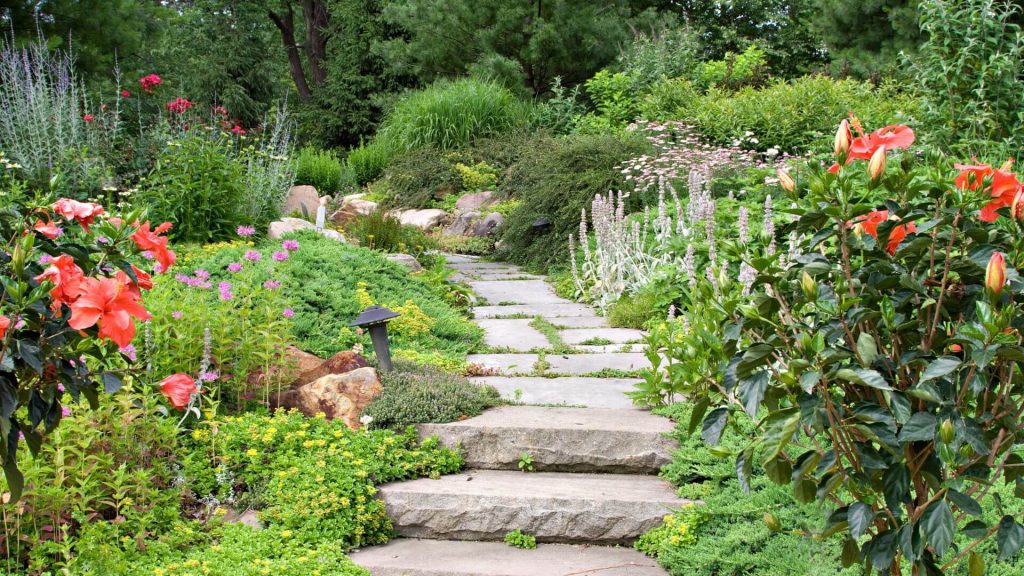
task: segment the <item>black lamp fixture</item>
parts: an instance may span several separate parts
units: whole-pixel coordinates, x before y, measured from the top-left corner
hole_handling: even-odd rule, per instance
[[[535,220],[531,225],[531,231],[536,235],[545,234],[551,231],[552,223],[550,219],[546,217],[540,217]]]
[[[389,344],[386,325],[390,320],[400,316],[400,314],[383,307],[375,305],[367,308],[349,325],[353,327],[367,328],[370,333],[371,339],[379,365],[384,370],[391,370],[393,367],[390,355]]]

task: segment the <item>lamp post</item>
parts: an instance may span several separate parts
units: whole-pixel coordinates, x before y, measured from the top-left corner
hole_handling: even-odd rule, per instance
[[[389,370],[393,369],[390,353],[386,326],[387,322],[401,315],[384,307],[374,305],[367,308],[349,325],[353,327],[365,328],[369,330],[371,339],[380,368],[384,370]]]

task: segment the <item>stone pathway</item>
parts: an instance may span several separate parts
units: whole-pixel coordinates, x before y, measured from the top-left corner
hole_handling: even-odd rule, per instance
[[[666,436],[674,427],[668,420],[634,408],[625,394],[637,383],[636,371],[649,365],[638,344],[643,335],[638,331],[612,328],[588,306],[561,299],[542,278],[524,273],[515,266],[456,255],[448,259],[458,279],[470,285],[483,302],[473,310],[492,352],[469,357],[483,375],[472,379],[493,386],[514,405],[499,407],[460,423],[420,425],[420,436],[437,436],[445,445],[462,450],[468,469],[460,474],[383,485],[379,490],[401,540],[352,553],[352,559],[376,576],[663,576],[666,572],[630,546],[638,536],[658,524],[666,513],[686,503],[656,473],[670,458],[674,445]],[[535,536],[540,543],[535,551],[514,548],[500,542],[506,533],[518,529]],[[524,453],[532,460],[533,473],[518,470]]]

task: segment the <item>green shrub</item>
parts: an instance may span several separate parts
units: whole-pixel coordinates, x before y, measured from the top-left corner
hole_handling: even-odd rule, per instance
[[[515,262],[545,270],[554,264],[567,261],[566,241],[569,234],[578,230],[582,208],[590,206],[594,196],[622,187],[622,175],[616,167],[622,162],[645,151],[646,143],[634,138],[623,139],[611,136],[595,136],[576,135],[562,138],[540,137],[530,143],[521,159],[509,169],[497,192],[499,198],[517,198],[522,202],[508,217],[503,228],[501,256]],[[533,224],[541,218],[550,220],[550,231],[536,231]]]
[[[302,185],[313,185],[321,195],[328,195],[338,191],[342,185],[343,172],[341,163],[333,152],[323,150],[313,147],[305,147],[298,153],[295,180],[295,184]]]
[[[385,428],[400,429],[417,423],[445,423],[479,415],[484,410],[500,403],[500,397],[493,387],[474,384],[464,377],[436,368],[401,361],[396,363],[395,370],[380,373],[384,392],[370,403],[365,413],[373,418],[371,425],[375,428]]]
[[[428,236],[420,229],[414,226],[403,225],[398,219],[381,211],[376,211],[368,215],[356,219],[345,229],[348,236],[357,240],[359,245],[388,253],[409,253],[418,257],[425,256],[425,250],[433,247],[434,243],[432,238]]]
[[[430,320],[430,330],[409,335],[392,334],[392,349],[413,349],[455,362],[464,362],[466,355],[480,345],[483,333],[448,302],[450,287],[442,282],[434,282],[431,276],[421,274],[411,275],[406,267],[388,260],[384,255],[370,249],[343,244],[311,232],[294,235],[301,245],[285,262],[274,262],[269,255],[280,250],[280,242],[268,241],[258,246],[263,255],[261,261],[245,265],[268,271],[273,267],[275,278],[281,282],[281,293],[287,295],[287,304],[295,311],[291,330],[297,346],[325,358],[353,346],[348,325],[367,305],[376,303],[396,310],[405,309],[416,315],[425,314]],[[234,246],[215,253],[194,263],[216,275],[223,274],[229,263],[242,261],[245,248]],[[368,335],[364,334],[357,340],[367,351],[372,350]],[[360,296],[361,283],[367,296]]]
[[[238,225],[248,223],[241,209],[245,188],[245,175],[242,166],[232,159],[228,140],[223,137],[211,137],[206,134],[189,134],[171,143],[159,157],[153,170],[145,181],[139,200],[149,208],[149,218],[155,221],[169,221],[175,224],[168,234],[178,241],[206,242],[232,238]]]
[[[677,118],[680,110],[688,109],[694,101],[701,98],[701,94],[688,78],[666,78],[652,85],[648,91],[644,94],[639,105],[640,116],[646,119],[654,121],[661,120],[669,120]]]
[[[384,171],[395,151],[388,146],[391,143],[375,140],[367,144],[362,144],[358,147],[350,151],[346,159],[346,167],[358,185],[366,185],[379,177]]]
[[[496,83],[470,78],[452,81],[440,81],[422,90],[411,92],[403,98],[385,118],[374,141],[386,142],[394,150],[409,150],[432,145],[444,151],[465,146],[476,138],[507,133],[525,125],[531,120],[531,106],[517,98],[507,89]]]
[[[460,177],[449,158],[449,154],[432,147],[426,147],[396,155],[389,163],[384,173],[386,196],[382,199],[387,206],[417,208],[425,208],[435,201],[455,193],[460,187]]]
[[[498,181],[498,172],[494,167],[485,162],[481,161],[471,167],[458,161],[455,165],[455,169],[459,174],[463,190],[470,191],[476,191],[494,188]]]
[[[638,112],[636,93],[632,79],[624,73],[620,72],[612,73],[606,70],[601,70],[585,83],[587,93],[600,115],[614,128],[621,128],[634,119]]]
[[[433,236],[433,240],[438,249],[447,253],[474,255],[486,255],[492,253],[495,245],[493,238],[484,237],[462,236],[441,233]]]
[[[676,118],[693,123],[703,135],[720,144],[730,145],[742,139],[744,147],[761,150],[773,147],[785,152],[802,153],[825,141],[829,142],[838,122],[852,112],[857,114],[865,126],[883,126],[916,112],[917,104],[915,99],[887,85],[877,89],[868,83],[809,76],[790,81],[780,81],[759,89],[748,87],[733,94],[713,87],[705,95],[685,101],[676,113]]]
[[[700,86],[707,87],[717,86],[733,89],[752,84],[765,72],[766,61],[764,52],[755,45],[751,45],[742,54],[726,53],[724,59],[706,62],[699,67],[695,79]]]
[[[668,312],[658,307],[658,296],[650,291],[645,290],[633,295],[624,295],[608,308],[608,320],[611,326],[616,327],[642,329],[650,320],[662,317]]]

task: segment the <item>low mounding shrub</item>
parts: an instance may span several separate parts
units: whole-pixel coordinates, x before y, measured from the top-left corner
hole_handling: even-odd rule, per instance
[[[503,228],[501,256],[515,262],[545,270],[552,265],[567,260],[566,242],[569,234],[577,232],[582,209],[590,206],[594,196],[623,187],[623,176],[617,166],[627,159],[640,154],[648,148],[640,138],[622,138],[605,135],[577,135],[563,138],[541,137],[530,142],[522,158],[510,168],[497,192],[500,198],[516,197],[522,201],[509,216]],[[549,222],[549,226],[534,226],[541,221]]]
[[[365,185],[378,178],[384,171],[389,161],[395,152],[389,147],[389,143],[375,140],[367,144],[363,144],[349,152],[346,161],[346,165],[358,185]]]
[[[159,221],[169,221],[175,223],[169,234],[178,241],[206,242],[230,239],[234,234],[238,225],[248,223],[242,211],[242,202],[245,192],[245,174],[241,165],[231,158],[228,141],[222,137],[211,138],[208,134],[188,134],[170,144],[160,156],[152,172],[146,180],[139,201],[149,207],[150,218]]]
[[[420,423],[445,423],[479,415],[484,410],[500,403],[500,396],[493,387],[474,384],[464,377],[436,368],[399,361],[394,370],[381,373],[383,392],[367,408],[366,413],[373,418],[371,425],[375,428],[401,429],[407,426]]]
[[[357,240],[360,246],[382,251],[386,253],[411,253],[418,256],[434,243],[421,229],[414,226],[403,225],[396,217],[386,215],[383,211],[378,211],[357,219],[345,230],[348,236]]]
[[[321,195],[332,194],[341,188],[343,175],[341,163],[333,152],[322,150],[312,147],[305,147],[298,153],[295,180],[295,184],[302,185],[313,185]]]
[[[823,142],[833,133],[835,125],[852,110],[858,110],[865,125],[882,126],[893,123],[904,116],[911,116],[916,112],[917,104],[915,99],[890,87],[874,88],[870,84],[851,80],[834,80],[826,77],[811,76],[789,81],[780,81],[759,89],[747,87],[735,93],[712,87],[705,95],[680,101],[669,97],[667,101],[681,106],[675,113],[676,118],[692,123],[708,138],[724,145],[745,138],[744,146],[762,151],[772,148],[791,153],[802,153]]]
[[[658,307],[657,296],[649,291],[642,291],[633,295],[626,295],[622,297],[608,308],[608,319],[611,326],[616,327],[643,329],[647,322],[662,315],[662,309]]]
[[[425,208],[433,201],[454,193],[459,189],[460,178],[453,165],[445,153],[434,147],[426,147],[400,154],[393,158],[384,172],[386,196],[385,201],[386,205],[414,208]]]

